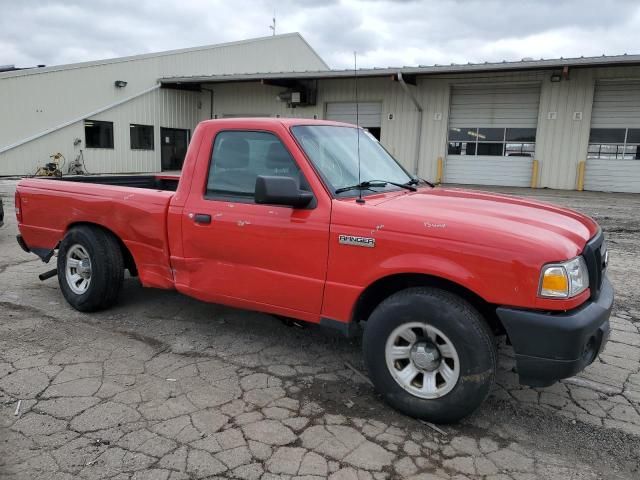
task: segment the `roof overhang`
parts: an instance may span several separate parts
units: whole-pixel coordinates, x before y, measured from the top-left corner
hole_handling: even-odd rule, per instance
[[[588,57],[561,59],[524,60],[513,62],[454,64],[448,65],[414,66],[360,69],[356,72],[359,78],[384,78],[397,79],[397,74],[401,73],[405,80],[421,76],[429,76],[447,74],[464,74],[509,71],[546,70],[561,70],[571,68],[629,66],[640,65],[640,55],[625,55],[614,56]],[[354,70],[326,70],[322,71],[288,72],[252,73],[159,78],[159,82],[166,87],[180,88],[190,84],[253,82],[276,85],[289,81],[316,80],[350,78],[354,76]]]

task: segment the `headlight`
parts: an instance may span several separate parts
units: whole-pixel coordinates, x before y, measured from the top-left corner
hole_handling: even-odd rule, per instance
[[[539,296],[550,298],[569,298],[579,294],[589,287],[588,272],[584,258],[581,255],[571,260],[561,263],[545,265],[542,269],[540,281]]]

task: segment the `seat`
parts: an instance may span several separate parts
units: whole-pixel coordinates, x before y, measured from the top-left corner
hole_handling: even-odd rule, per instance
[[[246,139],[240,138],[228,137],[222,141],[218,150],[213,156],[213,170],[210,174],[207,186],[208,190],[220,191],[245,194],[253,194],[255,186],[256,173],[249,170],[250,152],[249,144]]]
[[[297,182],[299,188],[306,191],[310,191],[310,188],[307,182],[299,168],[291,156],[282,143],[278,142],[274,142],[270,146],[267,152],[265,163],[265,166],[271,176],[284,176],[294,178]]]
[[[269,170],[271,175],[278,176],[292,176],[297,173],[298,169],[286,148],[279,142],[273,142],[269,147],[266,157],[265,166]]]

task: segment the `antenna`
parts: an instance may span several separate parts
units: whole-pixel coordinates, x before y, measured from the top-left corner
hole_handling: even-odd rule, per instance
[[[276,34],[276,14],[274,9],[274,12],[272,20],[272,25],[269,26],[273,33],[272,34],[274,37]]]
[[[359,114],[358,92],[357,61],[357,53],[358,52],[354,51],[354,76],[356,109],[357,143],[358,176],[358,183],[360,186],[361,180],[361,169],[360,146],[360,137]],[[359,195],[355,203],[361,204],[365,203],[362,197],[362,188],[358,188]]]

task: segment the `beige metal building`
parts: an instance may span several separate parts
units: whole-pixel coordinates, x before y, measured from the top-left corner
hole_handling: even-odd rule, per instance
[[[420,176],[449,183],[522,186],[628,192],[640,192],[640,55],[624,55],[607,57],[543,60],[442,66],[366,69],[358,71],[359,119],[403,165]],[[89,172],[123,172],[168,170],[180,165],[179,153],[170,162],[162,152],[165,140],[174,141],[160,128],[192,129],[200,119],[245,116],[286,116],[331,119],[356,123],[354,71],[330,70],[300,36],[296,34],[207,48],[212,52],[219,50],[220,63],[180,58],[192,51],[172,52],[157,55],[175,55],[170,68],[155,67],[134,92],[152,91],[130,99],[124,94],[119,105],[92,115],[86,104],[69,97],[52,106],[52,118],[70,102],[76,111],[72,130],[60,129],[30,141],[28,135],[38,130],[31,125],[18,127],[28,129],[13,135],[0,131],[0,158],[0,174],[23,174],[35,167],[34,159],[45,160],[50,153],[64,150],[67,157],[75,155],[74,138],[80,139]],[[91,121],[111,120],[117,133],[112,148],[100,149],[88,146],[100,132]],[[107,78],[111,94],[121,94],[113,81],[137,78],[132,74],[147,69],[137,66],[138,56],[128,66],[125,59],[110,61],[122,63],[122,69]],[[145,134],[135,126],[146,122],[154,125],[154,149],[141,152],[131,149],[134,139]],[[89,98],[92,88],[70,75],[66,81],[88,92],[81,98]],[[5,76],[0,74],[0,98],[18,96],[5,93]],[[85,82],[97,82],[101,77],[88,73]],[[16,100],[16,118],[26,115]],[[115,100],[101,96],[92,106]],[[44,81],[48,96],[57,89]],[[41,135],[51,126],[40,124]],[[287,55],[282,54],[282,44],[287,44]]]
[[[640,56],[620,56],[421,67],[358,70],[358,88],[362,126],[372,129],[389,151],[410,170],[424,177],[450,183],[540,187],[640,193]],[[353,71],[335,71],[164,78],[161,83],[175,87],[199,85],[213,90],[216,100],[212,116],[263,115],[327,118],[355,123],[354,82]],[[313,91],[314,102],[293,104],[278,100],[277,93],[287,91]]]
[[[298,33],[237,42],[67,65],[9,71],[0,74],[0,175],[30,175],[50,160],[49,156],[58,152],[64,155],[67,165],[83,151],[84,164],[89,173],[155,172],[164,169],[179,169],[191,134],[199,121],[209,117],[211,94],[207,92],[161,88],[158,78],[179,75],[207,75],[287,71],[326,70],[328,66]]]

